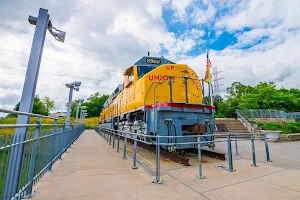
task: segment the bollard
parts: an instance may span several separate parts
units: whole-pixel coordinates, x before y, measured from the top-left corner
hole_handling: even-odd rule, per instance
[[[119,154],[120,150],[120,133],[118,133],[118,137],[117,146],[117,151]]]
[[[237,138],[235,134],[234,138],[235,136],[235,145],[236,151],[236,155],[239,155],[238,151]]]
[[[229,133],[227,136],[227,140],[228,154],[229,167],[228,167],[227,171],[231,172],[235,172],[237,170],[233,169],[232,151],[231,142],[231,138]]]
[[[115,131],[112,132],[113,135],[112,148],[116,147],[115,146]]]
[[[163,180],[160,180],[160,150],[159,135],[156,135],[156,179],[153,180],[152,183],[163,184]]]
[[[264,134],[264,138],[266,153],[266,162],[272,162],[270,158],[269,150],[267,138],[267,134]]]
[[[198,152],[198,159],[199,165],[198,163],[199,171],[199,175],[197,177],[200,179],[205,179],[205,176],[202,175],[202,160],[201,145],[201,139],[200,137],[202,136],[198,136],[197,138]]]
[[[31,155],[29,169],[27,180],[27,183],[29,183],[29,185],[26,189],[26,193],[25,197],[27,198],[31,198],[34,194],[32,191],[33,186],[34,172],[36,162],[38,146],[38,139],[40,135],[41,129],[41,124],[42,120],[41,115],[38,119],[37,123],[38,125],[34,133],[34,139],[31,152]]]
[[[123,155],[123,160],[124,160],[128,159],[126,157],[127,149],[126,144],[127,146],[127,138],[125,133],[123,134],[124,142]]]
[[[254,137],[252,133],[251,137],[251,141],[252,151],[252,160],[253,162],[251,166],[255,167],[259,167],[258,166],[256,163],[256,159],[255,150]]]
[[[136,158],[137,144],[137,135],[134,135],[134,145],[133,160],[133,164],[132,169],[138,169],[138,167],[136,165]]]

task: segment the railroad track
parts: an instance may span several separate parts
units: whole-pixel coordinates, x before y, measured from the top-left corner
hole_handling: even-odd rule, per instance
[[[163,149],[161,149],[160,152],[161,156],[173,161],[177,163],[181,164],[185,166],[190,166],[189,162],[189,158],[167,151]],[[203,155],[207,156],[208,157],[214,158],[222,160],[226,160],[225,158],[225,154],[217,152],[206,150],[202,149],[201,151]],[[156,147],[151,145],[145,144],[141,142],[137,142],[137,146],[138,146],[151,152],[155,153],[156,151]],[[128,138],[127,141],[133,144],[134,141],[133,140]]]

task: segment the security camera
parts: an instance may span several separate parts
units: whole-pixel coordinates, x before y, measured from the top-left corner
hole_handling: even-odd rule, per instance
[[[78,87],[81,85],[81,82],[79,81],[75,81],[74,84],[77,88]]]
[[[75,92],[76,91],[79,91],[79,87],[74,87]]]

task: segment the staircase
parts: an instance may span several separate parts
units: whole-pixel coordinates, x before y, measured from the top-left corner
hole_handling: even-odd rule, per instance
[[[240,120],[232,118],[226,118],[222,119],[220,118],[218,119],[219,118],[215,119],[215,122],[218,129],[218,131],[223,132],[230,132],[245,133],[249,132],[248,130],[243,124]],[[224,128],[224,124],[226,128],[225,130]],[[223,130],[219,130],[219,128],[221,129]]]

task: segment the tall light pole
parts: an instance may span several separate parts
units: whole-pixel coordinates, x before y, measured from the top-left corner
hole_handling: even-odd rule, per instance
[[[87,111],[83,109],[86,109],[86,106],[81,106],[80,109],[81,107],[80,114],[80,123],[82,123],[83,113],[83,111]]]
[[[66,125],[69,126],[70,124],[70,118],[71,110],[72,100],[73,90],[78,91],[79,91],[79,88],[81,84],[81,82],[78,82],[76,81],[72,83],[66,83],[66,87],[69,88],[70,88],[69,95],[68,106],[66,118]]]
[[[55,28],[52,23],[48,14],[48,10],[40,8],[39,12],[38,17],[29,16],[28,20],[30,24],[34,25],[36,26],[33,40],[27,69],[20,104],[19,111],[24,112],[31,113],[33,105],[36,88],[39,72],[45,39],[47,30],[53,35],[55,39],[61,42],[64,42],[65,36],[66,33]],[[11,154],[8,165],[8,169],[5,182],[5,186],[3,192],[3,199],[10,199],[17,193],[19,180],[21,172],[21,165],[23,154],[24,148],[23,144],[19,145],[11,149]],[[16,128],[13,141],[13,144],[21,143],[25,140],[27,128]],[[30,120],[29,116],[22,115],[18,115],[17,124],[28,124]]]
[[[80,105],[84,100],[85,99],[79,99],[74,101],[77,102],[76,116],[75,123],[76,125],[78,121],[78,119],[79,109]]]

